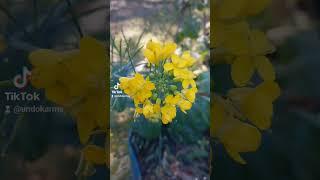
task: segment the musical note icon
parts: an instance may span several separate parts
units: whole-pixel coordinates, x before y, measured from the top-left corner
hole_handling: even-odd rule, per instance
[[[29,71],[27,67],[23,67],[22,75],[20,74],[16,75],[13,80],[14,85],[18,88],[21,89],[27,86],[31,76],[31,72]]]

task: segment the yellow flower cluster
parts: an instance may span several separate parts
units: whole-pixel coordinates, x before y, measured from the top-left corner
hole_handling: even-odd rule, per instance
[[[136,73],[133,78],[124,77],[120,78],[120,88],[134,100],[135,107],[137,115],[143,114],[145,118],[153,121],[157,121],[161,120],[163,124],[169,124],[176,116],[177,107],[179,107],[182,112],[186,113],[186,111],[191,109],[196,97],[197,89],[195,80],[196,76],[189,68],[197,61],[191,56],[190,52],[185,52],[180,56],[175,53],[177,46],[175,43],[167,43],[163,44],[149,40],[143,53],[148,62],[150,67],[150,71],[145,80],[142,74]]]
[[[275,48],[268,40],[263,32],[252,28],[246,20],[247,17],[255,15],[261,12],[270,4],[271,0],[236,0],[214,0],[211,6],[213,14],[211,34],[211,48],[213,48],[213,55],[214,63],[226,63],[231,65],[231,76],[234,83],[237,87],[228,91],[228,94],[224,98],[218,95],[214,95],[213,101],[211,129],[211,135],[219,139],[224,145],[226,150],[231,157],[238,162],[244,164],[245,162],[241,157],[239,153],[256,151],[260,144],[261,135],[259,130],[265,130],[270,128],[273,111],[273,103],[280,94],[280,89],[277,83],[275,83],[275,72],[273,67],[266,55],[273,52]],[[256,71],[263,82],[256,87],[250,87],[252,77]]]
[[[80,40],[80,50],[76,50],[67,52],[58,52],[53,50],[45,49],[37,50],[31,53],[29,57],[31,63],[33,67],[32,72],[31,82],[34,87],[44,89],[46,97],[53,102],[62,106],[76,118],[79,136],[82,143],[85,144],[88,140],[92,131],[96,128],[106,129],[108,125],[107,120],[107,112],[106,76],[106,51],[103,45],[93,38],[89,37],[85,37]]]

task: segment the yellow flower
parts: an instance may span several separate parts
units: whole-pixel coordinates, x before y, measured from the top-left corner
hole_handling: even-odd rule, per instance
[[[260,129],[264,130],[270,128],[273,114],[273,103],[275,99],[279,97],[280,93],[280,89],[277,83],[273,82],[263,82],[255,88],[239,88],[233,89],[229,91],[228,95],[238,106],[244,116],[256,126]]]
[[[148,119],[155,119],[160,118],[160,114],[161,110],[160,105],[159,103],[155,104],[153,104],[149,101],[146,101],[145,103],[142,111],[144,116]]]
[[[177,47],[178,46],[174,43],[170,42],[163,45],[160,43],[150,40],[147,44],[146,48],[143,53],[144,55],[147,59],[149,63],[153,64],[158,65],[160,61],[168,59],[175,51]]]
[[[168,95],[168,97],[167,95],[164,101],[165,104],[168,105],[173,105],[173,106],[177,104],[179,102],[180,98],[179,96]]]
[[[137,72],[133,78],[129,78],[125,77],[120,78],[120,85],[119,87],[127,94],[132,98],[134,99],[135,104],[145,103],[144,102],[144,101],[152,96],[152,90],[155,89],[155,85],[150,81],[149,80],[145,80],[143,76],[140,74],[138,73]]]
[[[192,108],[192,104],[195,100],[196,87],[195,74],[187,68],[192,66],[196,61],[187,50],[180,56],[174,54],[177,46],[173,43],[161,44],[150,40],[145,47],[144,54],[153,68],[151,68],[152,74],[145,79],[142,74],[136,73],[133,78],[124,77],[120,78],[120,88],[134,100],[135,108],[135,115],[143,114],[144,117],[152,121],[161,120],[163,124],[169,124],[176,116],[176,108],[179,107],[183,113]],[[179,80],[182,84],[182,88],[176,84]],[[168,73],[164,75],[162,74],[169,71],[174,73]],[[168,63],[158,63],[163,60]],[[161,65],[162,67],[158,68],[157,65]],[[164,99],[161,98],[165,95]]]
[[[264,56],[273,51],[273,47],[262,32],[254,30],[250,34],[249,42],[250,44],[249,54],[240,54],[236,57],[231,66],[231,75],[234,82],[237,86],[243,86],[247,84],[250,80],[256,70],[263,80],[268,81],[275,81],[275,72],[273,67],[269,59]]]
[[[237,119],[231,114],[226,110],[228,109],[224,103],[220,102],[222,100],[215,100],[213,104],[213,108],[211,112],[212,113],[211,126],[210,131],[211,135],[219,139],[224,146],[228,154],[236,161],[242,164],[247,163],[242,158],[239,153],[250,152],[256,151],[260,145],[261,135],[258,129],[251,125],[243,122]]]
[[[164,67],[165,71],[169,71],[173,70],[174,74],[174,75],[178,73],[179,73],[179,71],[187,68],[192,66],[195,62],[195,59],[189,54],[191,53],[187,51],[183,53],[181,57],[178,56],[174,54],[171,57],[172,62],[171,63],[169,62],[164,65]]]
[[[162,122],[163,124],[167,124],[171,122],[172,122],[172,121],[176,116],[176,107],[172,105],[168,104],[164,105],[161,109]]]
[[[93,130],[98,127],[102,129],[106,129],[108,125],[106,116],[107,110],[106,79],[105,81],[106,70],[105,66],[106,62],[105,46],[93,38],[89,37],[85,37],[80,40],[80,51],[58,52],[51,50],[43,49],[32,52],[29,57],[31,63],[33,67],[31,81],[32,85],[37,88],[43,88],[48,99],[64,107],[76,118],[78,131],[81,141],[84,145],[88,140]]]
[[[195,87],[188,89],[184,89],[182,92],[183,94],[188,100],[189,101],[192,103],[194,103],[196,96],[197,91],[198,93],[198,89]]]
[[[179,95],[175,95],[179,97],[179,100],[177,104],[180,108],[182,112],[186,113],[186,110],[190,110],[192,106],[192,104],[187,98],[186,100],[182,94],[177,94]]]

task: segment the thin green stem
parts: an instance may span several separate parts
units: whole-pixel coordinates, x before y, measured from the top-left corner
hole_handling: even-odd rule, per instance
[[[9,87],[13,86],[13,84],[11,80],[3,80],[5,81],[0,81],[0,87]]]
[[[78,163],[77,170],[76,168],[75,174],[78,178],[78,180],[82,179],[83,174],[82,173],[82,172],[84,168],[85,163],[84,156],[83,152],[81,152],[80,159]]]
[[[124,34],[123,30],[121,28],[121,32],[125,41],[126,45],[126,47],[129,49],[126,49],[127,54],[130,62],[133,69],[134,73],[136,73],[135,67],[133,62],[132,59],[132,58],[129,51],[130,51],[129,44],[128,40],[127,40],[125,35]]]
[[[84,35],[80,25],[76,17],[76,15],[72,7],[72,4],[70,0],[66,0],[67,4],[69,8],[70,14],[71,12],[72,20],[78,31],[81,38],[85,36]]]
[[[21,114],[16,121],[14,125],[13,130],[11,133],[9,138],[7,142],[2,149],[1,153],[1,157],[5,157],[7,153],[7,151],[10,145],[14,140],[17,134],[17,132],[19,128],[21,122],[24,118],[24,114]]]
[[[37,0],[33,0],[32,4],[33,2],[33,11],[34,21],[34,25],[35,29],[37,29],[39,25],[39,16],[38,1]]]
[[[25,28],[23,28],[19,27],[19,24],[17,20],[8,9],[1,4],[0,5],[0,11],[2,11],[15,26],[22,29],[23,33],[30,38],[30,36],[28,32],[27,32]]]

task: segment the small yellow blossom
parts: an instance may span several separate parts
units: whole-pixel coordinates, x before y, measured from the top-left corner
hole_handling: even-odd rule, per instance
[[[176,116],[176,107],[172,105],[167,104],[161,108],[162,122],[163,124],[167,124],[171,122],[172,122],[172,121]]]
[[[191,102],[194,103],[196,96],[197,91],[198,93],[198,89],[195,87],[189,89],[185,89],[182,91],[184,96]]]
[[[147,43],[146,49],[143,51],[144,55],[147,59],[149,63],[153,64],[158,65],[160,61],[168,59],[175,51],[177,47],[177,46],[175,43],[169,42],[162,45],[161,43],[155,42],[151,40]]]
[[[153,104],[149,101],[146,101],[142,110],[144,116],[148,119],[155,119],[160,118],[160,113],[161,111],[160,104],[156,103],[158,104]]]
[[[155,89],[155,85],[150,81],[149,80],[145,80],[143,76],[140,74],[138,73],[137,72],[133,78],[129,78],[125,77],[120,78],[120,85],[119,87],[127,94],[132,98],[134,99],[135,104],[145,103],[144,102],[144,101],[152,96],[152,90]]]
[[[191,102],[187,99],[181,94],[177,94],[179,95],[175,95],[179,97],[179,100],[177,104],[179,108],[180,108],[182,112],[186,113],[186,110],[190,110],[192,106],[192,103],[194,102]]]

